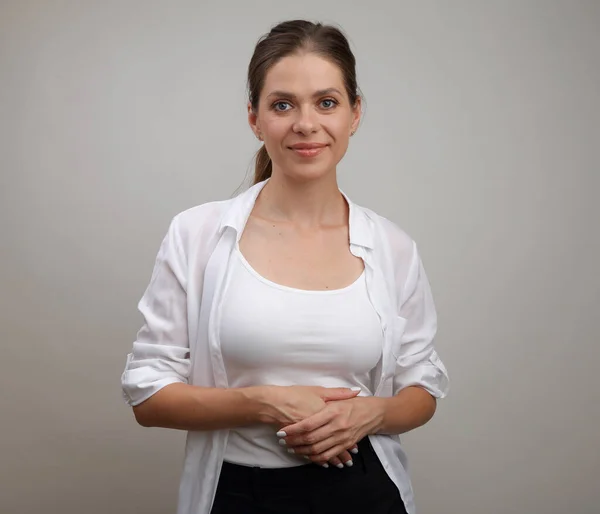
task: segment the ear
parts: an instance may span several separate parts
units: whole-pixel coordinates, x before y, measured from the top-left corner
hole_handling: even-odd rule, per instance
[[[250,126],[256,137],[260,140],[262,140],[260,133],[260,129],[258,121],[257,115],[254,111],[250,102],[249,101],[247,106],[248,114],[248,122]]]
[[[362,96],[357,96],[356,102],[352,109],[353,112],[352,115],[351,132],[354,133],[358,128],[362,115]]]

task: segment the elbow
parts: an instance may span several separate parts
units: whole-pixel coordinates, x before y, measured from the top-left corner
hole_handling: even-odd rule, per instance
[[[426,392],[426,393],[428,397],[428,401],[426,417],[426,423],[430,421],[434,416],[437,409],[437,398],[429,393],[430,392]]]
[[[147,401],[132,407],[133,413],[136,421],[140,426],[145,427],[151,427],[155,425],[151,422],[151,418],[148,407]]]
[[[165,407],[169,405],[170,401],[169,396],[165,397],[165,391],[169,389],[169,384],[167,386],[155,391],[147,398],[132,407],[135,418],[138,424],[144,427],[164,427]]]
[[[424,388],[419,386],[413,386],[412,388],[415,392],[419,399],[418,402],[420,406],[421,418],[421,426],[427,423],[433,418],[437,408],[437,398],[432,394]]]
[[[159,387],[155,387],[154,390],[146,392],[149,396],[139,403],[135,405],[131,401],[133,413],[138,424],[144,427],[158,427],[165,428],[165,422],[169,422],[169,416],[172,409],[173,397],[167,391],[171,390],[175,383],[170,383]]]

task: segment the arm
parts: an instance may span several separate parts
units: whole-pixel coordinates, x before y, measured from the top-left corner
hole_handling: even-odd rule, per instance
[[[434,341],[437,331],[437,315],[430,284],[416,246],[413,242],[412,260],[404,287],[396,286],[401,293],[399,301],[399,317],[405,319],[406,323],[401,337],[393,381],[394,400],[408,411],[422,412],[426,423],[436,411],[437,398],[443,399],[448,394],[449,386],[448,372],[435,350]],[[400,400],[396,400],[397,397],[407,398],[405,404]],[[427,412],[432,413],[427,419]]]
[[[122,377],[122,387],[126,401],[132,408],[136,419],[141,426],[194,430],[235,426],[254,421],[257,409],[254,401],[249,401],[247,391],[195,387],[187,382],[191,367],[187,317],[187,259],[181,239],[178,218],[174,217],[158,251],[150,282],[138,306],[144,322],[138,333]]]
[[[121,379],[124,397],[133,410],[136,420],[143,426],[193,430],[207,428],[221,428],[228,425],[235,426],[253,421],[256,415],[256,404],[247,400],[248,393],[238,390],[229,390],[196,387],[187,383],[191,367],[188,335],[187,300],[187,257],[181,240],[178,218],[174,217],[159,248],[149,285],[137,306],[145,322],[138,332]]]
[[[235,427],[258,423],[268,423],[278,427],[298,421],[317,412],[324,407],[326,401],[352,398],[358,393],[349,389],[304,387],[277,387],[273,386],[226,389],[193,386],[187,383],[191,366],[187,319],[187,260],[179,234],[178,220],[175,216],[160,247],[150,282],[138,306],[145,322],[138,333],[121,378],[122,387],[125,399],[132,408],[136,419],[140,425],[187,430],[210,430]]]
[[[133,407],[136,419],[142,426],[168,428],[186,430],[212,430],[245,426],[253,424],[269,424],[279,428],[289,423],[298,421],[323,409],[328,401],[354,398],[359,392],[343,388],[328,388],[304,386],[262,386],[228,389],[199,387],[186,384],[172,384],[163,388],[146,401]]]
[[[211,430],[243,426],[260,422],[261,416],[261,411],[260,388],[223,389],[215,388],[205,388],[179,383],[175,383],[163,388],[147,400],[133,408],[134,415],[139,424],[146,427],[158,427],[185,430]]]
[[[443,398],[447,395],[449,387],[447,370],[439,358],[434,347],[434,339],[437,332],[437,315],[429,282],[416,246],[413,242],[411,263],[403,284],[396,284],[399,295],[399,317],[405,319],[406,323],[401,338],[393,382],[394,397],[382,399],[379,416],[380,421],[377,427],[377,433],[397,434],[404,433],[427,423],[433,416],[436,410],[437,398]]]
[[[374,426],[367,433],[388,434],[400,434],[410,431],[427,423],[433,416],[436,410],[437,400],[430,393],[418,386],[409,386],[390,398],[370,397],[356,399],[368,402],[365,408],[371,412],[374,418]]]

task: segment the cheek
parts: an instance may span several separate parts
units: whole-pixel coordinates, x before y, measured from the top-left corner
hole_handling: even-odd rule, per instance
[[[330,126],[330,132],[335,139],[335,146],[341,150],[345,150],[349,143],[350,131],[348,123],[342,120]]]
[[[344,139],[350,135],[351,120],[346,113],[339,112],[324,119],[322,124],[323,128],[333,136],[337,140]]]
[[[268,117],[263,120],[262,125],[263,132],[270,140],[275,141],[280,140],[286,135],[290,128],[290,122],[285,120],[284,118],[268,118]]]
[[[335,139],[335,143],[333,148],[335,159],[339,161],[343,156],[346,152],[348,148],[350,139],[350,133],[349,122],[346,122],[346,120],[341,120],[330,128],[330,132]]]

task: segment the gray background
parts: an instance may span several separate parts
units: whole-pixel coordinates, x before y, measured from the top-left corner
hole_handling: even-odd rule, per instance
[[[256,40],[277,21],[299,17],[339,23],[349,35],[358,60],[359,83],[366,97],[366,117],[340,167],[340,185],[355,200],[398,222],[418,243],[433,287],[440,318],[438,349],[451,374],[452,391],[430,424],[405,436],[420,513],[483,514],[597,514],[600,510],[600,402],[598,380],[599,242],[600,1],[434,1],[304,2],[64,1],[3,0],[0,9],[0,251],[0,420],[0,512],[8,513],[94,514],[140,512],[148,514],[174,512],[184,441],[183,432],[138,427],[120,395],[120,374],[141,320],[135,307],[149,279],[157,249],[172,215],[195,204],[230,197],[245,177],[257,145],[245,118],[245,71]]]

